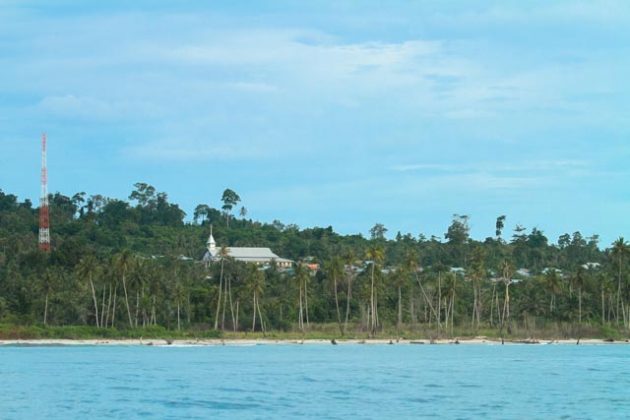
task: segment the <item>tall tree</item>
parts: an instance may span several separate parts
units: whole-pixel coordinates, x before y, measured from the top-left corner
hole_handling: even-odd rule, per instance
[[[366,257],[370,262],[370,277],[371,281],[370,288],[370,336],[375,336],[378,325],[377,292],[375,286],[376,274],[377,266],[380,271],[380,265],[384,259],[384,250],[379,245],[373,244],[367,249]]]
[[[226,189],[223,193],[221,200],[223,204],[222,208],[225,214],[226,218],[226,223],[229,228],[229,223],[232,209],[241,201],[240,197],[237,193],[230,189]]]
[[[77,267],[77,275],[81,277],[87,281],[90,287],[94,307],[95,323],[98,329],[100,325],[98,305],[94,283],[94,278],[98,272],[99,269],[98,262],[93,255],[89,255],[81,259]]]
[[[125,297],[125,301],[128,317],[130,328],[133,328],[133,320],[132,320],[128,296],[127,285],[127,277],[129,273],[132,268],[134,262],[134,258],[129,250],[126,249],[116,255],[114,260],[114,264],[120,276],[122,283]]]
[[[328,277],[332,280],[331,287],[333,290],[338,326],[342,336],[344,333],[341,321],[341,316],[339,304],[338,293],[338,279],[342,277],[344,269],[342,259],[338,256],[334,256],[329,262],[327,267],[327,271]]]

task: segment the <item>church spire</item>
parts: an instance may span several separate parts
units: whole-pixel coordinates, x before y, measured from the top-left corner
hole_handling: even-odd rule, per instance
[[[213,227],[212,225],[210,226],[211,230],[207,243],[207,247],[209,252],[212,253],[216,250],[216,242],[213,236]]]

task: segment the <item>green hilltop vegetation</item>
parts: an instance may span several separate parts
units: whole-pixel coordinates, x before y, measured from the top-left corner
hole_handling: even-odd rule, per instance
[[[485,336],[509,339],[591,337],[626,339],[630,327],[629,246],[621,237],[607,248],[598,247],[598,236],[585,237],[579,232],[562,235],[554,244],[539,230],[519,226],[507,233],[505,215],[497,218],[495,236],[479,241],[469,237],[468,216],[455,215],[443,238],[398,233],[393,240],[386,238],[386,227],[377,223],[370,231],[370,237],[337,234],[332,227],[303,229],[275,221],[271,224],[249,220],[237,192],[227,189],[223,195],[220,210],[203,204],[196,207],[191,222],[186,222],[184,211],[152,186],[138,182],[127,201],[82,193],[70,196],[50,194],[52,252],[38,251],[38,210],[31,202],[0,191],[0,338],[175,337],[350,337],[359,338],[378,337],[435,338]],[[280,256],[296,261],[292,269],[250,266],[227,257],[207,266],[201,260],[211,228],[219,246],[267,246]]]

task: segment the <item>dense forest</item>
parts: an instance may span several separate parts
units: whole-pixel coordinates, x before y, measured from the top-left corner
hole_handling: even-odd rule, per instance
[[[443,238],[398,233],[389,240],[386,227],[378,223],[370,229],[370,237],[337,234],[332,227],[301,228],[276,221],[267,224],[249,220],[237,192],[225,190],[219,209],[200,203],[189,220],[184,211],[151,185],[137,183],[127,201],[82,193],[68,196],[58,193],[49,196],[52,246],[50,254],[38,250],[38,207],[0,189],[0,324],[14,326],[87,326],[104,331],[134,331],[159,327],[171,331],[264,332],[283,331],[302,333],[326,331],[339,336],[421,335],[435,337],[472,335],[519,336],[548,335],[571,337],[582,335],[625,337],[630,326],[630,289],[627,266],[630,248],[622,237],[606,247],[595,236],[585,237],[579,232],[562,235],[551,242],[540,229],[517,226],[508,232],[506,215],[496,218],[496,235],[481,241],[469,237],[468,216],[455,215]],[[249,266],[226,257],[210,265],[201,263],[211,225],[219,246],[269,246],[276,254],[296,261],[292,269],[282,270],[272,264],[266,267]]]

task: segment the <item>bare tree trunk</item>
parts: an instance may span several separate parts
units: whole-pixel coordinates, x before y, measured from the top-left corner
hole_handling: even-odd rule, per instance
[[[222,313],[221,328],[223,330],[225,330],[225,319],[227,304],[228,291],[228,287],[227,280],[224,282],[223,303]]]
[[[303,300],[302,295],[302,282],[300,279],[299,290],[299,312],[298,321],[299,327],[302,332],[304,332],[303,312],[303,308],[302,301]]]
[[[351,277],[348,281],[348,289],[346,306],[346,310],[345,319],[342,335],[347,331],[347,327],[349,316],[350,311],[351,295],[352,285],[352,281]]]
[[[234,311],[232,296],[231,289],[231,277],[228,277],[228,282],[227,280],[228,288],[229,302],[230,306],[230,310],[232,321],[233,327],[233,331],[236,332],[236,323]]]
[[[605,323],[605,298],[604,289],[602,286],[601,291],[601,322],[603,326]]]
[[[252,332],[256,331],[255,330],[256,314],[256,294],[254,291],[253,298],[253,315],[252,328]]]
[[[180,301],[178,297],[177,302],[177,321],[178,331],[182,330],[181,329],[180,316]]]
[[[307,328],[310,328],[309,318],[308,301],[308,291],[307,284],[305,281],[304,286],[304,294],[305,308],[305,312],[306,324]]]
[[[341,317],[340,312],[338,297],[337,285],[337,281],[336,274],[333,275],[334,287],[334,293],[336,309],[337,314],[338,326],[341,334],[343,337],[344,332],[341,321]]]
[[[427,305],[439,324],[439,318],[431,301],[427,295],[423,286],[417,274],[416,275],[416,280],[418,284],[419,285],[425,301],[425,307],[426,309]],[[429,315],[429,323],[431,323],[431,318]],[[426,316],[425,314],[425,318],[426,320]],[[439,330],[439,325],[438,328]]]
[[[398,315],[397,324],[397,328],[399,331],[402,323],[402,295],[401,288],[399,285],[398,290]]]
[[[259,299],[258,297],[256,300],[256,305],[258,309],[258,312],[260,321],[261,329],[264,337],[266,332],[264,321],[261,312]]]
[[[224,262],[222,258],[221,263],[220,280],[219,289],[219,293],[217,303],[216,315],[215,316],[214,330],[218,330],[218,324],[221,305],[221,301],[223,285],[223,272]]]
[[[370,303],[371,321],[369,328],[370,328],[370,336],[374,336],[376,328],[375,321],[375,301],[374,284],[375,264],[376,263],[372,262],[371,273],[371,293],[370,297],[371,299]]]
[[[188,292],[187,295],[187,310],[186,308],[187,322],[189,326],[191,323],[191,309],[190,292]],[[238,315],[238,311],[237,309],[237,313]]]
[[[135,315],[134,324],[137,329],[138,323],[139,311],[140,293],[138,289],[136,292],[136,302]]]
[[[438,308],[437,313],[438,317],[437,321],[438,329],[438,337],[440,336],[441,322],[441,316],[442,318],[441,309],[441,299],[442,301],[441,294],[441,274],[442,273],[438,272]]]
[[[578,320],[579,324],[581,325],[582,319],[582,290],[581,286],[578,290],[579,311]]]
[[[89,280],[90,283],[93,301],[94,305],[95,313],[95,319],[97,328],[101,327],[100,326],[99,319],[98,304],[95,290],[91,274]]]
[[[109,294],[106,312],[105,326],[108,327],[109,325],[110,309],[112,302],[112,288],[110,283],[109,288]]]
[[[124,273],[123,272],[122,278],[123,288],[124,290],[126,307],[128,315],[130,328],[133,328],[133,324],[131,315],[129,303],[127,290],[126,285],[126,277]]]
[[[105,295],[106,297],[105,287],[103,287],[102,292],[102,301],[101,310],[100,323],[101,327],[106,326],[104,327],[108,326],[104,323],[105,311]]]
[[[114,290],[114,294],[112,310],[112,320],[111,318],[112,325],[111,323],[112,329],[115,325],[116,306],[117,296],[117,287],[115,287]]]
[[[44,325],[47,325],[47,321],[48,303],[48,299],[49,295],[50,294],[46,293],[45,298],[45,304],[43,321]]]
[[[239,299],[237,299],[236,302],[236,307],[235,312],[236,310],[235,321],[235,331],[237,331],[239,327]]]

